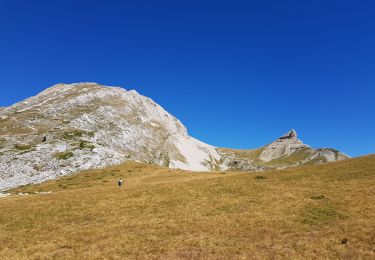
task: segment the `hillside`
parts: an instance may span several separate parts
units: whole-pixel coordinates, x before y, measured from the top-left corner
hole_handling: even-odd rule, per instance
[[[22,192],[32,194],[27,196],[14,195],[0,199],[0,259],[43,259],[66,258],[84,259],[157,258],[169,259],[266,258],[292,258],[296,259],[329,258],[374,259],[375,229],[375,155],[321,165],[310,165],[282,170],[259,173],[227,172],[217,171],[201,174],[130,162],[100,170],[92,170],[35,185],[30,185],[10,191],[13,195]],[[120,176],[124,179],[125,187],[119,189],[115,183]],[[52,191],[47,194],[40,193]]]
[[[76,83],[74,84],[57,84],[32,97],[11,106],[0,109],[0,191],[31,183],[37,183],[89,169],[101,168],[131,160],[149,164],[195,171],[229,170],[259,171],[292,167],[304,164],[317,164],[345,159],[349,156],[332,149],[314,149],[300,141],[293,129],[268,145],[258,149],[241,151],[232,149],[214,147],[189,136],[187,129],[180,121],[148,97],[143,96],[133,90],[128,91],[119,87],[109,87],[94,83]]]
[[[30,183],[36,183],[92,168],[101,168],[106,166],[118,164],[127,160],[133,160],[156,165],[193,170],[209,170],[209,168],[201,164],[202,161],[209,162],[219,157],[214,147],[203,143],[189,136],[185,127],[174,117],[153,101],[133,90],[128,91],[118,87],[108,87],[93,83],[78,83],[74,84],[59,84],[47,89],[39,94],[0,111],[0,123],[2,127],[0,131],[0,190]]]

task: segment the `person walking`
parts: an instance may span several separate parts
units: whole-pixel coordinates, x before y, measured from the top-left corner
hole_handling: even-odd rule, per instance
[[[121,177],[118,181],[118,187],[121,188],[122,186],[122,179]]]

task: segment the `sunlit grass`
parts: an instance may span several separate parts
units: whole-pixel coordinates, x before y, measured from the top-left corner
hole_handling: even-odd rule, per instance
[[[374,258],[375,230],[375,155],[326,165],[300,167],[286,170],[261,173],[242,173],[230,172],[194,173],[134,163],[129,163],[100,170],[92,170],[37,185],[31,185],[12,190],[13,195],[20,192],[34,193],[28,196],[13,196],[0,199],[0,259],[53,259],[57,258],[92,259],[155,258],[159,259],[194,258],[219,258],[223,259],[244,258],[368,258]],[[124,181],[124,187],[118,189],[117,180],[121,177]],[[51,194],[33,194],[45,191]]]

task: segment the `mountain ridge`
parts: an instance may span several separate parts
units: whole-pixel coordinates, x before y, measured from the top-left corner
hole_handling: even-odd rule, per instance
[[[0,110],[0,124],[4,127],[0,128],[0,190],[3,190],[31,183],[36,183],[92,168],[101,168],[130,160],[193,171],[222,170],[235,170],[260,171],[290,167],[308,163],[321,163],[345,159],[346,155],[332,149],[313,149],[298,139],[296,131],[292,130],[268,145],[254,150],[246,150],[241,155],[237,150],[212,146],[189,136],[187,129],[180,121],[151,99],[135,91],[117,87],[111,87],[89,82],[68,84],[56,84],[46,89],[37,95]]]

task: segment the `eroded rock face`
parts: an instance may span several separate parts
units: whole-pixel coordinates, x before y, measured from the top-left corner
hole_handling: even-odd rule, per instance
[[[291,130],[279,138],[281,140],[285,139],[289,139],[298,140],[296,131],[293,129],[291,129]]]
[[[100,168],[130,160],[170,167],[196,171],[219,170],[234,170],[257,171],[294,166],[313,161],[318,163],[339,160],[348,157],[332,149],[315,150],[304,144],[297,138],[297,134],[293,129],[266,147],[253,150],[244,150],[222,149],[209,145],[190,136],[182,123],[149,98],[141,95],[133,90],[129,91],[118,87],[108,87],[93,83],[77,83],[73,84],[59,84],[47,89],[39,94],[9,107],[0,109],[0,191],[21,185],[40,182],[92,168]],[[279,158],[287,158],[286,162],[278,162]]]
[[[220,157],[214,148],[189,136],[185,127],[173,116],[152,100],[139,94],[135,90],[128,91],[118,87],[108,87],[93,83],[78,83],[74,84],[59,84],[47,89],[36,96],[6,108],[0,110],[1,125],[0,134],[0,190],[30,183],[39,182],[91,168],[98,168],[120,163],[126,160],[132,160],[166,166],[199,171],[211,170],[209,162]]]
[[[290,155],[295,152],[299,150],[304,148],[308,148],[309,146],[305,144],[297,138],[297,134],[295,130],[293,129],[282,136],[278,139],[265,147],[263,151],[260,156],[260,159],[265,162],[269,162],[273,160],[277,159],[281,157]]]

